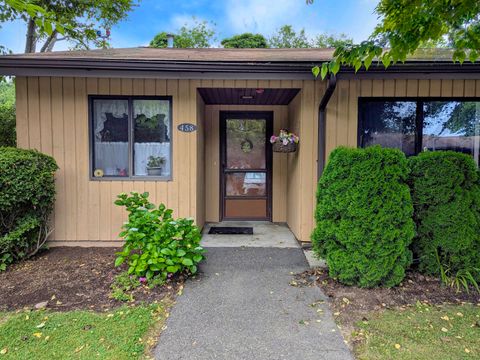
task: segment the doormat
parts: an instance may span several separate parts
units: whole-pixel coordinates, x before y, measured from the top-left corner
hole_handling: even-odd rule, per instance
[[[251,227],[211,227],[208,233],[209,234],[230,235],[253,235],[253,228]]]

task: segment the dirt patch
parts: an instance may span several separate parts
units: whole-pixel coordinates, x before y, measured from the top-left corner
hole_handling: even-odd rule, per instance
[[[12,310],[30,307],[42,302],[48,301],[47,308],[62,311],[77,309],[89,309],[101,311],[124,304],[123,302],[110,298],[111,291],[110,287],[116,276],[127,268],[114,268],[115,253],[117,249],[105,248],[57,247],[43,252],[31,259],[10,267],[6,272],[0,272],[0,310]],[[175,294],[183,284],[184,279],[180,276],[169,280],[164,286],[159,286],[153,289],[143,286],[133,290],[134,303],[159,301],[167,296]]]
[[[327,270],[313,269],[295,276],[295,282],[308,286],[315,284],[320,287],[330,300],[330,305],[336,321],[341,327],[344,334],[348,340],[356,322],[361,321],[368,321],[368,317],[373,313],[388,309],[394,309],[414,305],[419,302],[431,305],[445,304],[480,303],[480,295],[472,290],[470,293],[462,292],[457,293],[456,290],[442,285],[440,281],[436,278],[425,276],[416,272],[408,272],[404,280],[399,286],[392,288],[379,288],[367,289],[343,285],[329,277]]]

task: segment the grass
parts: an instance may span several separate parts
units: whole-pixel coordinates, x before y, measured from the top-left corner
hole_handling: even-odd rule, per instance
[[[403,310],[388,310],[376,315],[368,320],[357,324],[357,330],[354,336],[361,341],[355,348],[357,358],[373,360],[380,359],[480,359],[480,306],[470,305],[461,305],[430,306],[419,304],[417,306],[409,307]]]
[[[146,353],[155,343],[154,336],[158,334],[167,316],[168,304],[160,304],[132,307],[122,307],[110,312],[102,313],[87,311],[56,312],[42,311],[26,311],[14,313],[0,313],[0,360],[13,359],[33,359],[37,360],[70,359],[132,359],[144,357]]]

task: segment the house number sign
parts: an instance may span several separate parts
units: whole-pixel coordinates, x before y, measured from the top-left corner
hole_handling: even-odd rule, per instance
[[[179,124],[177,128],[178,128],[179,131],[186,132],[192,132],[196,131],[197,128],[196,125],[189,123],[181,123],[183,124]]]

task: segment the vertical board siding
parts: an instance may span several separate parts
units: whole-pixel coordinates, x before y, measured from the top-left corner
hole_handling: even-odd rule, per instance
[[[180,133],[175,129],[180,122],[189,122],[196,123],[197,111],[195,98],[191,101],[192,92],[188,80],[131,79],[101,78],[17,77],[16,82],[17,106],[17,136],[18,146],[24,148],[34,148],[51,155],[56,159],[59,169],[56,175],[56,187],[57,191],[53,222],[54,233],[51,238],[51,245],[111,246],[119,243],[118,234],[127,215],[123,209],[113,204],[118,194],[124,191],[149,191],[151,201],[157,204],[162,202],[174,210],[175,216],[195,216],[204,205],[197,205],[196,191],[196,180],[201,160],[193,156],[196,152],[198,139],[195,133]],[[173,181],[90,181],[89,149],[88,95],[168,95],[173,97],[172,141],[173,145]]]
[[[299,240],[308,242],[314,225],[314,215],[316,186],[318,106],[325,90],[325,82],[303,80],[200,80],[101,78],[17,77],[16,82],[17,106],[17,141],[20,148],[34,148],[54,156],[60,168],[56,175],[57,199],[55,206],[53,244],[112,246],[119,243],[118,234],[127,215],[123,209],[113,205],[117,195],[124,191],[149,191],[151,201],[157,204],[162,202],[174,210],[175,216],[193,216],[201,227],[205,221],[219,221],[219,111],[224,110],[249,110],[274,111],[274,131],[286,126],[301,137],[298,152],[291,154],[273,154],[273,222],[286,222]],[[88,118],[87,95],[143,95],[172,96],[172,181],[91,181],[89,177]],[[340,79],[327,108],[326,139],[326,155],[339,145],[357,146],[358,112],[358,97],[384,96],[389,97],[425,97],[480,96],[480,81],[468,79],[443,80],[435,79]],[[288,106],[229,106],[205,105],[197,92],[198,87],[229,87],[297,88],[302,89]],[[178,125],[184,122],[197,124],[197,132],[183,133],[176,130]]]

